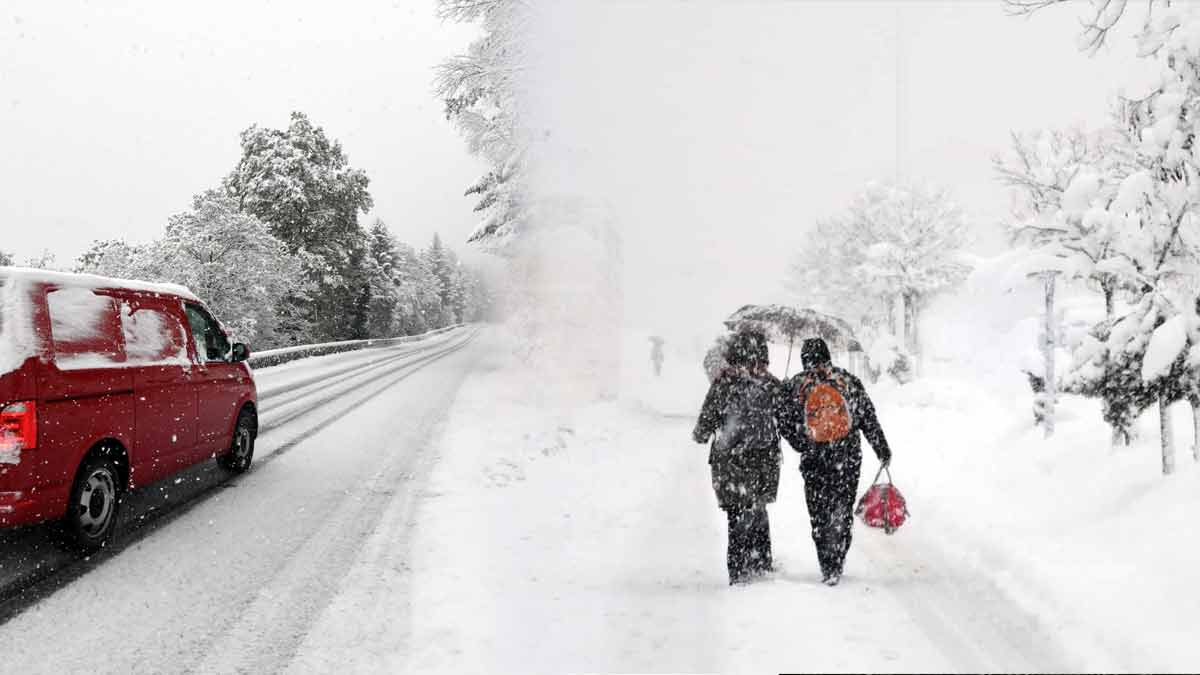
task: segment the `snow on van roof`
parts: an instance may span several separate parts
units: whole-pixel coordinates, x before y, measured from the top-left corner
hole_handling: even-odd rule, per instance
[[[30,268],[0,266],[0,377],[18,368],[28,359],[39,355],[39,342],[33,328],[28,288],[34,283],[50,283],[66,288],[109,289],[121,289],[170,295],[199,301],[188,288],[179,285],[110,278],[96,275],[59,272]]]
[[[34,268],[12,267],[0,267],[0,275],[18,281],[51,283],[66,287],[77,287],[97,289],[121,289],[175,295],[194,300],[199,300],[187,287],[181,285],[104,277],[98,275],[52,271]]]

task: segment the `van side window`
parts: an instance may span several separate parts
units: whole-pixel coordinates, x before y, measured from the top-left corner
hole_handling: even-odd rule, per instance
[[[186,365],[188,361],[184,330],[178,318],[165,307],[142,303],[122,302],[121,317],[127,363],[152,364],[156,363]]]
[[[195,345],[197,354],[201,362],[216,362],[227,361],[231,350],[231,346],[226,336],[214,319],[204,310],[197,305],[186,304],[185,309]]]
[[[51,322],[51,331],[56,365],[62,369],[98,368],[121,364],[124,360],[123,337],[115,298],[97,293],[88,288],[68,288],[50,290],[46,295]]]

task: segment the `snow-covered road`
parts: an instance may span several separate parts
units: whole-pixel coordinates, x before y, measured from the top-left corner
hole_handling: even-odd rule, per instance
[[[475,328],[464,329],[418,343],[307,359],[257,372],[262,415],[254,469],[231,481],[212,465],[203,465],[133,494],[126,504],[124,533],[117,545],[87,561],[77,561],[52,549],[44,527],[0,533],[0,645],[4,650],[3,670],[30,672],[271,672],[287,665],[384,513],[404,505],[421,486],[430,442],[476,357]]]

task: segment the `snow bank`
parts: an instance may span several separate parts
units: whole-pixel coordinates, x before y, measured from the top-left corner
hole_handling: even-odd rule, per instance
[[[249,359],[249,364],[256,368],[264,368],[276,366],[299,359],[357,350],[419,341],[462,328],[468,324],[456,324],[416,335],[393,338],[364,339],[302,345],[260,351],[252,354]]]

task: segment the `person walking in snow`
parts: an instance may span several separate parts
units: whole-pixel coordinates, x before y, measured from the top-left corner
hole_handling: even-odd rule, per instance
[[[719,506],[726,514],[728,526],[727,563],[730,584],[743,583],[773,570],[772,554],[767,504],[774,502],[778,491],[781,457],[778,428],[779,408],[782,402],[782,385],[767,369],[766,341],[764,336],[738,332],[731,338],[726,356],[728,366],[718,374],[706,397],[693,434],[695,442],[705,444],[715,434],[709,454],[712,482]]]
[[[891,453],[872,402],[860,380],[850,373],[833,365],[829,349],[823,339],[804,340],[801,356],[804,370],[784,384],[785,397],[779,421],[781,434],[801,456],[800,469],[803,477],[812,534],[824,582],[832,587],[839,582],[850,543],[854,504],[861,469],[862,453],[859,436],[864,434],[884,467],[890,463]]]
[[[664,338],[657,336],[652,336],[649,338],[652,345],[651,350],[651,359],[653,371],[656,376],[661,376],[662,368],[664,360],[664,351],[663,353]]]

